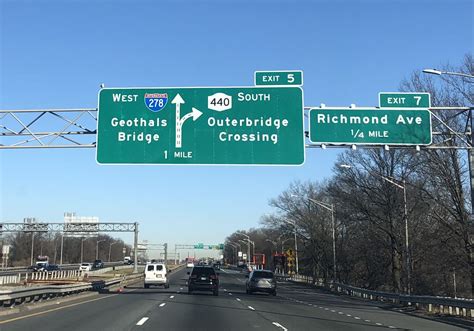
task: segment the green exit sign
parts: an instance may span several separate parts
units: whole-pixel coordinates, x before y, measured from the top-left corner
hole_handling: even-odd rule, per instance
[[[432,142],[431,119],[429,110],[400,110],[354,109],[336,109],[314,108],[309,110],[310,124],[309,128],[310,134],[310,141],[314,143],[327,144],[352,144],[375,145],[428,145]]]
[[[256,71],[254,78],[256,86],[266,85],[281,86],[303,86],[303,72],[300,70],[293,70],[291,71]]]
[[[145,88],[111,88],[102,89],[99,94],[97,145],[97,162],[101,164],[144,164],[229,165],[301,165],[304,161],[303,104],[303,95],[301,87],[270,87],[201,87]]]
[[[422,92],[379,92],[379,108],[420,108],[427,109],[431,107],[430,100],[430,94]]]

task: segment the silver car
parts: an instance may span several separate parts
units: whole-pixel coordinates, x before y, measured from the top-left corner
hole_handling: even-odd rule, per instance
[[[247,276],[246,287],[246,293],[251,294],[254,292],[264,292],[269,293],[274,296],[276,295],[277,285],[276,280],[272,271],[266,270],[254,270]]]

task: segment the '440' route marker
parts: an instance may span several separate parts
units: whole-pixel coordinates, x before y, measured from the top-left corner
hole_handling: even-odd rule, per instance
[[[299,165],[304,163],[303,102],[302,89],[298,87],[185,87],[181,88],[106,88],[99,91],[99,102],[97,144],[97,162],[101,164],[179,164],[224,165]]]

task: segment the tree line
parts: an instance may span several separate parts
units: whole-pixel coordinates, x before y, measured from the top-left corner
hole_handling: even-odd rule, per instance
[[[83,262],[93,262],[96,257],[96,250],[98,240],[98,258],[104,261],[109,261],[109,251],[110,253],[110,261],[118,261],[123,260],[124,255],[130,255],[131,250],[131,246],[126,244],[120,239],[114,238],[108,235],[102,234],[92,237],[62,237],[60,233],[47,233],[35,232],[33,241],[31,232],[20,232],[5,236],[3,239],[3,245],[11,245],[9,257],[9,266],[25,266],[30,265],[32,241],[34,242],[33,255],[34,262],[39,255],[45,256],[49,256],[49,262],[53,264],[59,264],[61,257],[61,242],[63,239],[63,264],[77,263],[81,263],[81,243],[83,246]],[[122,253],[125,247],[126,254]]]
[[[281,251],[281,243],[287,248],[294,246],[294,231],[296,226],[299,260],[299,273],[330,281],[336,276],[336,281],[370,289],[416,294],[472,297],[474,292],[474,267],[473,222],[471,215],[471,190],[468,153],[458,147],[473,139],[470,131],[471,111],[441,110],[432,110],[433,143],[430,148],[418,150],[414,148],[378,148],[347,150],[339,155],[330,178],[320,182],[295,182],[269,202],[275,212],[262,216],[261,227],[244,231],[255,243],[257,252],[267,254],[267,261],[276,250]],[[432,107],[461,107],[474,105],[473,79],[446,75],[432,77],[416,71],[400,84],[400,91],[430,92]],[[444,70],[474,75],[473,56],[469,53],[458,67],[444,66]],[[333,261],[333,226],[330,210],[322,206],[333,207],[336,261],[336,270]],[[245,239],[236,232],[227,237],[227,244]],[[226,244],[225,256],[232,256],[233,248]],[[407,231],[409,240],[407,249]]]

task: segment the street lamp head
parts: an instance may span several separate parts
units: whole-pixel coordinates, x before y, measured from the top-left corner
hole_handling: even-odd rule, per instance
[[[424,69],[423,72],[426,73],[430,74],[441,75],[442,73],[442,71],[435,69]]]
[[[351,165],[345,164],[339,164],[338,166],[341,168],[346,169],[350,169],[351,167]]]

